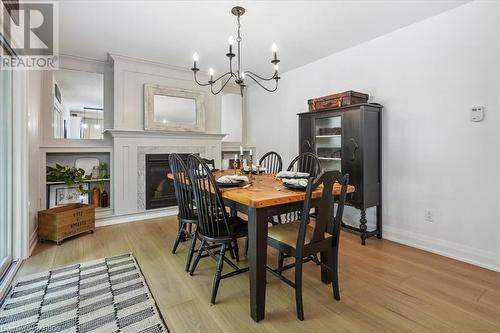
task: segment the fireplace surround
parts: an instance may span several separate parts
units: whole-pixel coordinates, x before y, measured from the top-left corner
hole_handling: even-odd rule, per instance
[[[225,134],[220,134],[185,132],[174,133],[155,131],[123,130],[114,129],[105,131],[111,135],[113,142],[113,168],[114,208],[114,215],[124,219],[143,219],[176,214],[176,206],[153,209],[147,209],[146,204],[146,155],[162,154],[167,155],[172,153],[183,154],[195,153],[205,158],[215,159],[216,167],[220,169],[221,141]]]

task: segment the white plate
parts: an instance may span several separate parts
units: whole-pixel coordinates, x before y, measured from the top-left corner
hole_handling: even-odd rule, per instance
[[[100,163],[98,158],[91,158],[85,157],[87,158],[79,158],[75,160],[75,168],[80,168],[84,170],[85,171],[85,175],[91,175],[92,171],[95,166],[99,166],[99,162]]]

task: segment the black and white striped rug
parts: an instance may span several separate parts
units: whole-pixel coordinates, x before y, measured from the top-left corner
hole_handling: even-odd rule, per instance
[[[12,289],[0,308],[0,332],[129,332],[154,333],[168,331],[135,258],[130,253],[69,266],[24,277],[15,283]]]

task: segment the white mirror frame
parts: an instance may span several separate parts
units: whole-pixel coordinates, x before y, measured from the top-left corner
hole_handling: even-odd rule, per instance
[[[144,130],[167,131],[184,131],[205,132],[205,122],[204,93],[200,92],[181,89],[166,88],[155,84],[144,84]],[[190,99],[194,99],[196,107],[196,121],[194,125],[190,125],[185,123],[166,123],[155,121],[154,99],[154,95],[158,95],[174,97]]]

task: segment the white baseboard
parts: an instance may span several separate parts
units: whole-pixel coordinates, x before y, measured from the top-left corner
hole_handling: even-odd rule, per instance
[[[100,227],[105,226],[117,224],[134,222],[147,219],[151,219],[177,215],[178,213],[177,207],[170,207],[172,208],[159,209],[138,213],[133,214],[121,215],[116,215],[100,219],[96,221],[96,227]]]
[[[383,238],[399,243],[441,255],[454,259],[478,266],[495,271],[500,272],[500,253],[491,252],[461,244],[428,236],[427,235],[417,234],[413,231],[411,233],[396,227],[390,226],[384,226],[383,231]]]

